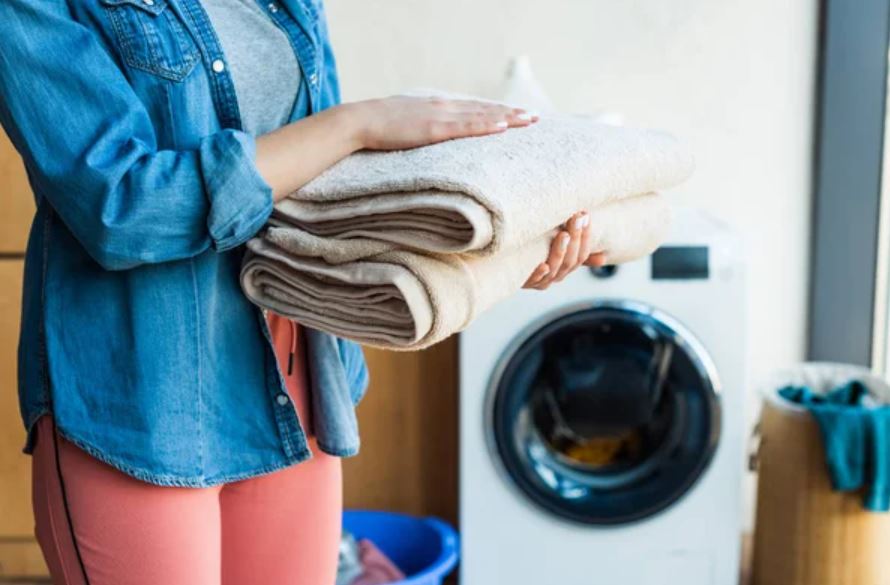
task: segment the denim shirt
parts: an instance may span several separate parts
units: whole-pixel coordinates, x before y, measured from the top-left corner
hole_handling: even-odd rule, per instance
[[[263,226],[272,211],[272,190],[255,168],[255,140],[242,129],[233,82],[212,26],[199,0],[1,0],[0,5],[0,120],[23,159],[38,204],[26,252],[19,362],[19,390],[22,415],[30,436],[25,451],[33,449],[35,421],[51,412],[62,435],[92,455],[139,479],[161,485],[208,486],[266,473],[310,458],[306,435],[286,391],[263,314],[245,299],[238,280],[244,243]],[[359,444],[354,409],[367,387],[367,370],[359,346],[307,328],[307,362],[312,389],[314,427],[321,450],[340,457],[356,454]],[[321,0],[279,0],[262,6],[286,30],[306,79],[291,118],[330,107],[340,98]]]

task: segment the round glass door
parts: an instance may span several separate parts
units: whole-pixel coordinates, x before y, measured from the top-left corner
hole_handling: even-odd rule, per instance
[[[491,385],[486,423],[494,453],[510,481],[535,504],[563,518],[592,525],[627,523],[640,520],[664,510],[690,490],[707,467],[717,446],[720,430],[719,385],[712,362],[702,346],[676,321],[645,305],[627,302],[602,302],[550,319],[519,340],[505,355]]]

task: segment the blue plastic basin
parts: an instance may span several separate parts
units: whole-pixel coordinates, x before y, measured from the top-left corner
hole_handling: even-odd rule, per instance
[[[344,512],[343,527],[358,539],[369,539],[406,574],[407,578],[392,585],[440,585],[445,577],[453,570],[458,561],[459,549],[457,532],[450,526],[437,518],[419,518],[407,515],[387,512],[350,510]]]

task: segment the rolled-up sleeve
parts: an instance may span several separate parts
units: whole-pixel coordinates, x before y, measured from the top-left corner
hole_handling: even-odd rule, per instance
[[[247,133],[229,129],[204,137],[194,150],[159,149],[150,116],[121,71],[92,31],[78,23],[72,16],[65,0],[3,0],[0,4],[0,120],[23,159],[36,193],[47,201],[90,255],[106,269],[122,269],[191,257],[212,249],[224,251],[243,243],[260,229],[272,212],[272,190],[256,169],[254,139]]]
[[[207,222],[209,233],[217,250],[223,251],[239,245],[255,234],[269,218],[273,207],[272,190],[258,172],[255,163],[255,141],[249,134],[232,130],[226,130],[205,141],[201,147],[201,156],[204,186],[210,206]]]

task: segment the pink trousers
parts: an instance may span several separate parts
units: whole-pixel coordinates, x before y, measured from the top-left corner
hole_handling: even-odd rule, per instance
[[[50,416],[39,421],[33,464],[33,499],[37,537],[56,585],[331,585],[335,584],[342,510],[341,461],[320,451],[311,436],[312,460],[270,474],[210,488],[163,487],[141,482],[95,459],[55,433]],[[300,330],[284,319],[270,313],[269,320],[282,372],[286,372],[289,353],[296,352],[296,363],[303,366]],[[294,367],[294,374],[286,377],[288,388],[302,421],[308,421],[310,412],[305,367]]]

